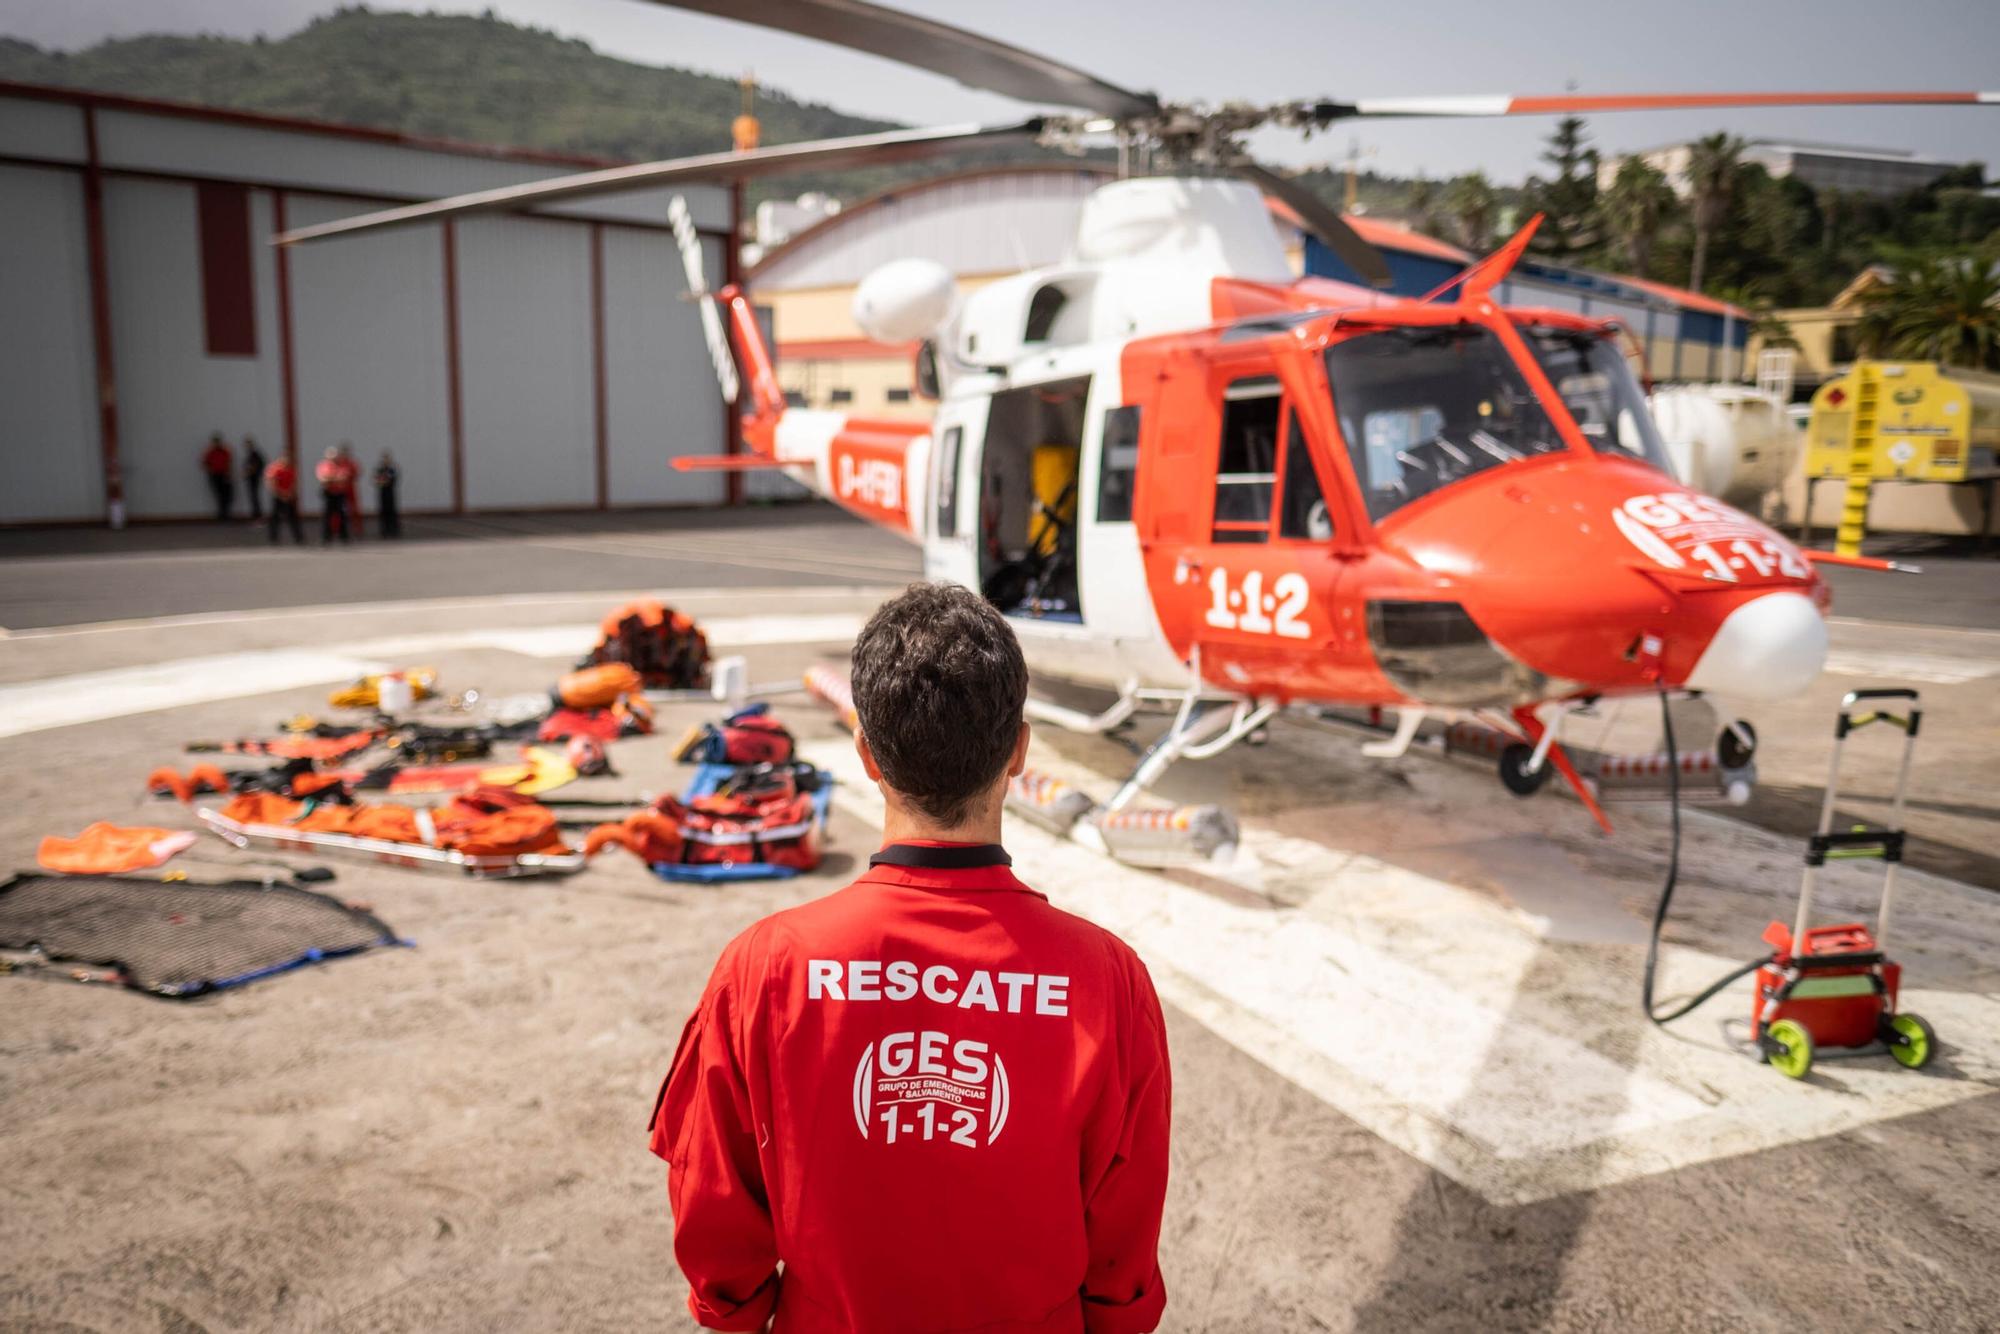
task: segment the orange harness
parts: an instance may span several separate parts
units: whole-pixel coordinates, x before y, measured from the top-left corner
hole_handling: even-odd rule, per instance
[[[321,804],[297,801],[272,793],[246,793],[233,798],[220,812],[225,818],[246,825],[260,824],[430,846],[471,856],[517,856],[529,853],[568,853],[552,811],[507,789],[479,786],[428,812],[396,804]]]

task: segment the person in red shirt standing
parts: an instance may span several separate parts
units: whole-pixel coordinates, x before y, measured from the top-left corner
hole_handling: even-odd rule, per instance
[[[1014,876],[999,841],[1004,790],[1025,763],[1027,670],[1011,628],[989,603],[957,585],[920,584],[880,608],[856,642],[853,678],[859,757],[886,799],[885,844],[853,885],[756,923],[726,947],[682,1038],[651,1119],[651,1149],[667,1161],[676,1256],[691,1285],[689,1309],[708,1328],[793,1334],[901,1331],[1153,1331],[1166,1303],[1157,1252],[1167,1173],[1171,1080],[1162,1014],[1147,972],[1132,950],[1108,932],[1057,908]]]
[[[217,522],[226,522],[230,519],[234,493],[234,466],[232,454],[221,433],[212,433],[208,444],[201,457],[201,465],[215,504]]]
[[[264,480],[270,492],[271,504],[267,527],[270,544],[279,544],[281,521],[287,525],[294,541],[300,545],[304,545],[297,500],[298,494],[298,476],[296,468],[289,457],[281,454],[265,469]]]
[[[340,447],[329,447],[315,468],[315,477],[320,487],[322,503],[322,543],[331,545],[336,529],[343,544],[351,542],[354,523],[354,485],[358,470],[347,455],[345,444]]]

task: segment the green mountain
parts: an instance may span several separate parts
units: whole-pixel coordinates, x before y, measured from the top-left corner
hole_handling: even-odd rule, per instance
[[[469,141],[639,161],[715,152],[727,147],[741,95],[735,79],[681,68],[648,66],[604,56],[582,41],[484,16],[376,12],[358,6],[340,9],[279,41],[160,34],[110,41],[71,55],[0,36],[0,79],[67,86],[319,119]],[[1867,263],[1916,251],[1963,255],[1983,242],[2000,254],[2000,207],[1977,164],[1955,169],[1932,186],[1895,200],[1821,194],[1746,164],[1708,251],[1708,285],[1783,307],[1824,301]],[[1559,200],[1542,181],[1520,187],[1490,182],[1476,173],[1445,183],[1362,173],[1357,201],[1376,216],[1407,218],[1421,230],[1485,251],[1536,207],[1563,214],[1559,231],[1576,241],[1560,255],[1567,262],[1624,270],[1635,247],[1648,251],[1648,275],[1683,285],[1690,280],[1691,216],[1685,201],[1673,200],[1651,224],[1644,248],[1606,223],[1588,172]],[[1020,144],[902,166],[787,176],[751,187],[751,201],[820,190],[848,199],[896,184],[984,162],[1062,159],[1051,151]],[[879,131],[895,126],[760,89],[756,107],[767,145]],[[1343,172],[1321,167],[1300,175],[1302,184],[1337,206],[1346,190]],[[1580,122],[1551,139],[1551,163],[1589,155],[1587,130]]]
[[[111,40],[72,54],[0,37],[0,79],[64,86],[316,119],[468,141],[639,161],[726,150],[741,98],[735,79],[679,68],[649,66],[603,56],[582,41],[484,16],[376,12],[358,6],[335,11],[280,41],[163,34]],[[756,108],[767,144],[868,133],[897,127],[760,88]],[[753,189],[753,199],[825,188],[847,197],[972,161],[1043,156],[1026,147],[971,151],[944,163],[794,176]]]

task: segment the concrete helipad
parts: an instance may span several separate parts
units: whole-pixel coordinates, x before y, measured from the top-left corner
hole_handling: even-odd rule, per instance
[[[1638,968],[1666,835],[1657,812],[1627,807],[1608,839],[1566,798],[1509,798],[1487,773],[1418,755],[1385,767],[1337,732],[1279,727],[1268,745],[1173,770],[1164,795],[1232,802],[1246,825],[1238,861],[1200,874],[1129,869],[1018,823],[1008,837],[1025,878],[1133,941],[1166,1000],[1175,1060],[1176,1152],[1163,1249],[1172,1330],[1989,1328],[2000,1293],[1989,1259],[2000,1238],[2000,897],[1977,873],[1994,842],[1996,716],[1982,630],[1836,625],[1836,671],[1795,708],[1752,715],[1765,738],[1766,789],[1808,796],[1840,690],[1906,678],[1924,687],[1941,740],[1919,779],[1931,851],[1905,874],[1895,948],[1945,1051],[1921,1074],[1874,1054],[1824,1060],[1809,1082],[1787,1082],[1746,1055],[1743,988],[1663,1032],[1637,1013]],[[365,900],[418,946],[311,969],[208,1002],[174,1007],[108,990],[2,977],[0,1325],[105,1329],[584,1329],[681,1320],[658,1165],[644,1153],[643,1121],[681,1022],[723,941],[761,914],[843,884],[874,842],[879,806],[832,719],[797,697],[778,705],[816,759],[841,776],[829,865],[799,882],[711,889],[664,885],[621,857],[562,883],[474,884],[381,867],[343,867],[338,892]],[[185,739],[250,734],[323,703],[327,686],[375,663],[434,661],[450,688],[537,689],[563,667],[605,607],[649,581],[607,577],[602,592],[377,598],[299,609],[215,608],[23,630],[0,643],[0,846],[26,866],[36,837],[98,819],[190,823],[136,788]],[[1662,993],[1684,993],[1747,954],[1796,889],[1797,839],[1752,809],[1690,812]],[[807,662],[839,653],[888,580],[670,592],[763,682],[794,679]],[[708,709],[674,706],[656,738],[615,747],[620,774],[571,789],[590,798],[634,797],[677,782],[667,742]],[[1039,735],[1033,762],[1103,792],[1133,760],[1118,740]],[[1870,903],[1868,868],[1848,865],[1827,878],[1828,920]],[[221,874],[242,861],[211,840],[187,855],[190,873]],[[495,569],[547,550],[484,544]],[[844,556],[892,569],[892,550]]]

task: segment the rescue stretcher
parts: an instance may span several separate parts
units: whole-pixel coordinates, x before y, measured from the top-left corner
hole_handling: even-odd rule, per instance
[[[753,830],[705,829],[698,833],[687,832],[689,837],[715,850],[727,846],[777,846],[823,838],[829,818],[834,782],[832,775],[820,770],[820,785],[810,795],[812,814],[808,819],[788,824],[760,826]],[[676,862],[653,860],[647,866],[660,879],[677,882],[716,883],[744,880],[793,878],[802,873],[801,867],[765,860],[738,862],[722,860]],[[685,802],[714,793],[738,771],[738,766],[725,763],[700,763],[682,795]]]
[[[532,876],[566,876],[583,870],[587,861],[580,852],[557,853],[473,854],[416,843],[302,829],[293,826],[239,822],[208,806],[196,809],[196,816],[211,832],[238,849],[256,848],[324,854],[372,861],[422,871],[454,872],[476,879],[514,878]]]

